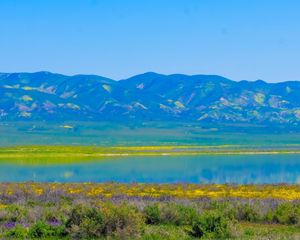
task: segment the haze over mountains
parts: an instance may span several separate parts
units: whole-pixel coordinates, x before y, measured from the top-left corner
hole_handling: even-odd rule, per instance
[[[208,123],[267,123],[299,125],[300,119],[300,82],[293,81],[278,83],[269,83],[259,80],[254,82],[244,81],[237,82],[220,76],[212,75],[195,75],[191,76],[178,74],[170,75],[163,75],[151,72],[135,76],[124,80],[118,81],[95,75],[82,75],[68,76],[46,72],[39,72],[35,73],[0,73],[0,120],[4,121],[17,120],[52,120],[56,121],[73,120],[80,120],[99,121],[103,120],[124,121],[130,120],[145,121],[188,121]]]

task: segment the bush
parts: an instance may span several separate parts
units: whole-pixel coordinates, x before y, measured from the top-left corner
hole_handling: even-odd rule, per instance
[[[20,222],[25,219],[27,218],[28,211],[25,206],[21,206],[14,204],[10,205],[6,208],[7,216],[6,214],[6,219],[9,221],[16,222]]]
[[[55,236],[57,237],[61,237],[66,235],[64,228],[64,226],[52,226],[42,221],[38,221],[29,228],[29,236],[32,238],[43,238]]]
[[[173,204],[171,203],[161,207],[161,218],[160,222],[166,224],[173,224],[178,226],[183,225],[190,225],[196,220],[197,216],[197,212],[195,208],[177,204]]]
[[[122,204],[124,205],[117,206],[110,204],[104,204],[101,209],[89,207],[78,205],[74,207],[66,224],[66,228],[71,237],[77,239],[90,239],[103,237],[108,236],[125,239],[132,239],[140,236],[141,235],[144,223],[144,219],[137,209],[128,205]]]
[[[158,204],[154,204],[156,205],[150,205],[146,206],[144,210],[144,214],[146,219],[146,223],[149,224],[159,224],[161,220],[161,212],[159,207]]]
[[[143,231],[145,221],[141,213],[134,207],[126,204],[118,205],[107,204],[103,206],[103,212],[105,216],[104,227],[104,235],[111,236],[123,239],[132,239],[140,237]]]
[[[29,233],[30,237],[35,238],[43,238],[48,236],[52,236],[52,233],[49,226],[45,223],[41,221],[38,221],[38,222],[31,226],[29,230]]]
[[[59,209],[52,207],[45,207],[42,212],[41,217],[46,221],[61,221],[63,218],[66,221],[64,214],[65,215],[67,214],[63,213],[61,209]]]
[[[261,219],[261,217],[258,210],[257,209],[254,205],[247,204],[245,205],[243,204],[238,207],[237,220],[239,220],[251,222],[259,222]]]
[[[226,239],[230,237],[231,236],[230,225],[230,220],[221,215],[217,212],[213,211],[207,211],[200,215],[197,220],[193,223],[192,228],[191,234],[192,236],[201,238],[202,237],[210,237],[220,239]]]
[[[269,217],[268,215],[269,220],[271,220],[276,223],[285,224],[292,224],[290,225],[296,224],[300,224],[300,206],[298,205],[294,205],[290,203],[283,203],[278,206],[273,213],[269,213]]]
[[[25,228],[19,225],[15,226],[17,227],[11,229],[7,231],[5,235],[7,238],[20,239],[26,239],[28,235],[28,230]]]
[[[244,231],[244,235],[247,236],[251,237],[255,236],[255,231],[254,230],[250,228],[246,228]]]
[[[69,219],[67,220],[66,227],[67,232],[74,238],[96,238],[102,236],[104,229],[104,219],[102,214],[99,209],[84,206],[82,205],[76,205],[71,212]]]
[[[231,220],[235,220],[237,218],[238,214],[238,209],[231,203],[227,201],[225,202],[212,201],[210,205],[210,209],[222,213],[222,215],[230,219]]]

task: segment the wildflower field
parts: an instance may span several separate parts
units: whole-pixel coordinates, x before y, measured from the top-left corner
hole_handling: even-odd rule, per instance
[[[35,183],[0,183],[0,192],[1,196],[34,196],[47,197],[48,195],[59,194],[70,197],[97,198],[104,198],[121,197],[128,198],[133,197],[159,199],[182,199],[195,200],[203,198],[212,199],[237,198],[240,199],[273,199],[295,201],[300,201],[300,185],[289,185],[285,184],[273,185],[246,185],[212,184],[144,184],[140,183],[132,184],[110,183]]]
[[[200,239],[300,239],[300,185],[229,185],[163,184],[75,183],[70,184],[54,183],[0,183],[0,236],[4,239]]]

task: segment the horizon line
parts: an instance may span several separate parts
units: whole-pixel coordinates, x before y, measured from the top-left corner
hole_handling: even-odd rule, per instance
[[[164,76],[168,76],[181,75],[189,77],[200,76],[212,76],[219,77],[235,82],[241,82],[245,81],[250,82],[258,82],[260,81],[269,84],[276,84],[290,82],[300,82],[300,80],[295,79],[293,80],[285,80],[277,82],[271,82],[261,79],[256,79],[252,80],[246,79],[234,80],[230,78],[221,75],[215,74],[200,74],[202,73],[196,74],[175,73],[167,74],[153,71],[149,71],[137,74],[132,75],[127,78],[117,79],[115,79],[101,75],[90,73],[69,74],[62,73],[49,71],[47,70],[40,70],[42,71],[37,71],[29,72],[31,71],[9,72],[2,72],[1,70],[0,74],[30,74],[47,73],[51,74],[64,76],[68,77],[85,76],[89,76],[100,77],[108,79],[113,81],[117,81],[127,80],[134,77],[142,75],[150,74],[154,74]]]

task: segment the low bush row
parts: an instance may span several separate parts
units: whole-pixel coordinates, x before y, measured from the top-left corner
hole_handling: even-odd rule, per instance
[[[228,202],[211,202],[201,205],[193,203],[187,204],[170,202],[166,203],[162,202],[150,203],[144,205],[139,203],[121,203],[117,204],[109,202],[79,203],[73,203],[69,204],[65,202],[53,204],[35,203],[29,202],[22,204],[17,204],[3,205],[0,209],[0,236],[3,238],[10,238],[23,239],[28,238],[37,239],[53,237],[55,238],[78,239],[97,239],[102,238],[125,239],[141,239],[146,225],[162,225],[185,226],[187,231],[191,237],[198,238],[206,237],[211,239],[215,238],[220,239],[224,239],[232,237],[232,230],[236,222],[271,223],[300,226],[300,202],[287,202],[271,205],[263,211],[258,205],[247,203],[240,203],[240,204]]]
[[[195,206],[186,206],[178,204],[155,204],[149,205],[144,208],[144,213],[147,224],[164,224],[185,225],[189,225],[193,223],[201,212],[216,212],[228,219],[232,221],[243,221],[255,223],[269,223],[291,225],[300,225],[300,202],[295,203],[289,202],[282,203],[275,206],[264,209],[254,204],[233,204],[229,202],[212,202],[206,207],[194,205]]]

